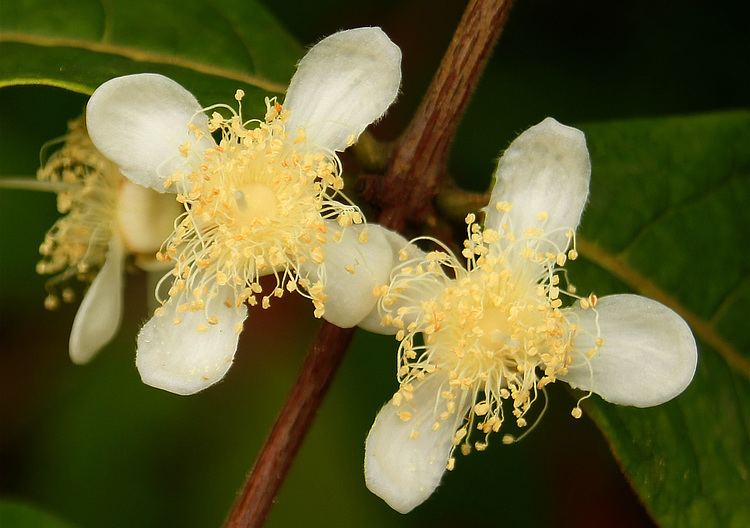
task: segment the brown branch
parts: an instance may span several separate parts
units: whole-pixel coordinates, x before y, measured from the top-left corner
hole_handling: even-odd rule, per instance
[[[416,114],[397,144],[386,174],[380,181],[373,201],[382,208],[379,223],[401,231],[408,221],[419,224],[431,213],[432,201],[446,172],[448,156],[456,130],[510,12],[513,0],[470,0],[444,57]]]
[[[262,525],[301,445],[319,407],[353,337],[354,329],[341,329],[325,321],[302,367],[298,378],[283,407],[245,484],[236,500],[227,522],[227,528],[257,527]]]
[[[377,221],[391,229],[402,230],[408,217],[416,211],[418,220],[424,220],[440,183],[444,175],[449,149],[455,132],[509,12],[511,0],[471,0],[468,5],[439,68],[413,120],[396,145],[386,173],[369,197],[382,209]],[[342,329],[325,322],[302,368],[301,372],[230,513],[227,522],[227,528],[256,528],[262,526],[353,336],[354,329]]]

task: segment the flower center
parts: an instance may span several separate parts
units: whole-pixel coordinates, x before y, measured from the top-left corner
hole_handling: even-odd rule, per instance
[[[249,222],[260,221],[272,218],[278,213],[279,206],[279,202],[274,191],[267,185],[260,183],[250,182],[245,184],[235,191],[235,199],[238,209],[239,216]]]
[[[316,316],[322,316],[324,299],[322,282],[318,276],[300,275],[300,266],[306,262],[323,263],[323,246],[327,239],[325,219],[336,218],[341,226],[361,222],[361,215],[356,207],[342,204],[334,199],[343,186],[338,158],[333,153],[299,151],[293,137],[288,137],[284,124],[286,117],[279,105],[268,99],[266,121],[244,122],[241,115],[226,107],[231,114],[227,119],[216,111],[209,120],[209,131],[221,133],[221,139],[214,147],[206,150],[187,176],[176,174],[167,180],[167,185],[177,187],[177,201],[186,204],[186,211],[177,228],[166,243],[158,258],[176,262],[172,273],[176,278],[169,292],[170,297],[176,298],[182,312],[204,310],[220,288],[234,290],[234,304],[239,305],[243,302],[268,308],[272,297],[282,297],[285,291],[299,291],[313,300]],[[273,274],[277,280],[270,291],[260,285],[260,276]],[[193,130],[199,142],[205,132]],[[182,151],[187,159],[190,155],[187,145]],[[215,322],[215,317],[207,313],[208,322]],[[243,97],[238,90],[238,101]]]
[[[558,271],[565,260],[560,254],[544,252],[544,239],[529,238],[519,239],[511,233],[500,234],[491,230],[480,230],[471,214],[467,219],[470,233],[462,254],[469,260],[467,269],[446,251],[436,251],[400,265],[382,296],[380,306],[383,322],[399,329],[396,337],[400,342],[398,375],[401,387],[394,398],[395,405],[410,398],[415,383],[435,373],[446,378],[436,397],[434,430],[444,427],[457,427],[454,443],[466,455],[473,448],[483,450],[487,446],[489,434],[500,430],[507,412],[511,412],[519,428],[527,426],[526,415],[543,387],[565,371],[571,363],[576,326],[568,321],[561,307]],[[455,410],[462,405],[467,409],[463,425],[455,423]],[[482,440],[470,443],[473,429],[479,429],[486,437]],[[503,442],[515,441],[509,435],[505,436]],[[423,337],[424,345],[416,339],[420,333]]]

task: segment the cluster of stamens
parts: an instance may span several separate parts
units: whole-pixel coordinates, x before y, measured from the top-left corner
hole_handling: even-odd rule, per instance
[[[313,301],[317,318],[323,315],[325,299],[323,277],[300,271],[305,263],[321,264],[324,260],[324,244],[329,239],[339,239],[342,232],[327,233],[326,219],[336,219],[341,228],[364,222],[361,213],[341,192],[343,185],[340,163],[335,153],[307,147],[308,143],[303,130],[286,130],[287,112],[273,99],[266,99],[267,112],[264,120],[243,121],[241,110],[242,91],[238,90],[235,97],[240,106],[238,111],[222,104],[205,110],[224,109],[228,117],[214,110],[209,120],[209,132],[220,137],[215,145],[201,153],[188,174],[173,174],[165,185],[177,193],[177,200],[186,207],[174,231],[157,255],[158,260],[174,262],[173,279],[169,295],[177,304],[176,325],[181,322],[181,313],[205,311],[209,301],[219,295],[225,296],[224,303],[239,306],[244,302],[269,308],[272,297],[282,297],[285,291],[298,291]],[[191,132],[198,144],[203,139],[204,131],[192,125]],[[180,150],[185,159],[191,158],[190,145],[185,143]],[[216,324],[219,319],[206,311],[207,324]],[[270,287],[259,280],[265,274],[273,277]]]
[[[567,370],[573,359],[573,338],[580,330],[562,309],[561,294],[579,299],[582,308],[595,309],[596,297],[579,298],[571,284],[565,291],[560,288],[560,275],[567,260],[577,258],[573,231],[568,229],[566,247],[558,249],[544,231],[545,213],[538,214],[539,226],[516,235],[507,219],[512,205],[501,201],[497,207],[504,215],[499,231],[480,228],[473,213],[467,216],[467,236],[462,252],[468,264],[464,267],[449,249],[443,246],[421,258],[409,259],[406,251],[401,252],[402,262],[394,271],[390,285],[379,292],[382,323],[397,328],[399,389],[393,399],[393,405],[405,409],[398,414],[405,423],[413,418],[407,403],[412,400],[416,384],[439,371],[446,379],[436,394],[433,431],[449,426],[454,431],[453,444],[465,454],[486,449],[490,434],[500,431],[510,411],[519,430],[528,427],[527,414],[546,386]],[[503,443],[512,443],[520,439],[505,433]],[[573,417],[581,417],[580,405],[572,410]],[[450,456],[447,469],[452,469],[456,458]],[[474,441],[475,429],[484,436]]]
[[[42,258],[37,264],[37,272],[41,274],[56,274],[45,283],[48,294],[44,302],[46,308],[53,309],[59,307],[61,297],[64,302],[73,302],[76,293],[69,283],[74,278],[89,283],[104,263],[112,233],[118,190],[123,180],[116,166],[101,155],[94,146],[87,133],[83,118],[69,122],[69,130],[62,147],[51,155],[37,173],[38,180],[50,185],[57,193],[57,209],[64,215],[49,229],[39,249]]]

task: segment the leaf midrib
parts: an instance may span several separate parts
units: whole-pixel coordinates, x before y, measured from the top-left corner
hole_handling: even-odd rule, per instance
[[[664,304],[679,314],[691,327],[696,334],[722,356],[729,366],[747,378],[750,378],[750,361],[741,354],[736,348],[717,332],[713,325],[694,312],[685,307],[673,296],[669,294],[617,256],[608,252],[599,245],[580,236],[576,236],[577,249],[583,257],[602,268],[635,290]]]
[[[134,61],[168,65],[180,67],[200,73],[238,81],[247,84],[275,93],[284,93],[287,87],[263,77],[246,73],[232,69],[221,67],[167,54],[147,51],[137,48],[104,42],[95,42],[72,38],[62,37],[50,37],[20,32],[0,32],[0,43],[9,42],[48,47],[65,47],[120,56]]]

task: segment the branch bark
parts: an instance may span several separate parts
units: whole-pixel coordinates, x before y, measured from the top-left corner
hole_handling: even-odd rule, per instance
[[[401,231],[410,217],[416,222],[424,221],[444,176],[450,147],[458,125],[507,18],[513,0],[470,0],[447,51],[414,118],[397,143],[386,172],[366,198],[382,208],[377,222],[388,228]],[[324,323],[302,368],[299,376],[235,502],[226,524],[228,528],[256,528],[262,526],[290,467],[353,337],[354,329],[343,329]]]
[[[449,153],[457,128],[510,12],[513,0],[470,0],[441,63],[422,102],[409,126],[398,141],[385,176],[379,180],[373,202],[381,208],[379,223],[396,230],[403,230],[407,222],[420,223],[432,212],[432,202],[446,173]]]
[[[302,367],[298,378],[284,405],[270,434],[234,505],[227,522],[228,528],[258,527],[262,525],[301,445],[319,407],[352,339],[355,329],[341,329],[325,321]]]

